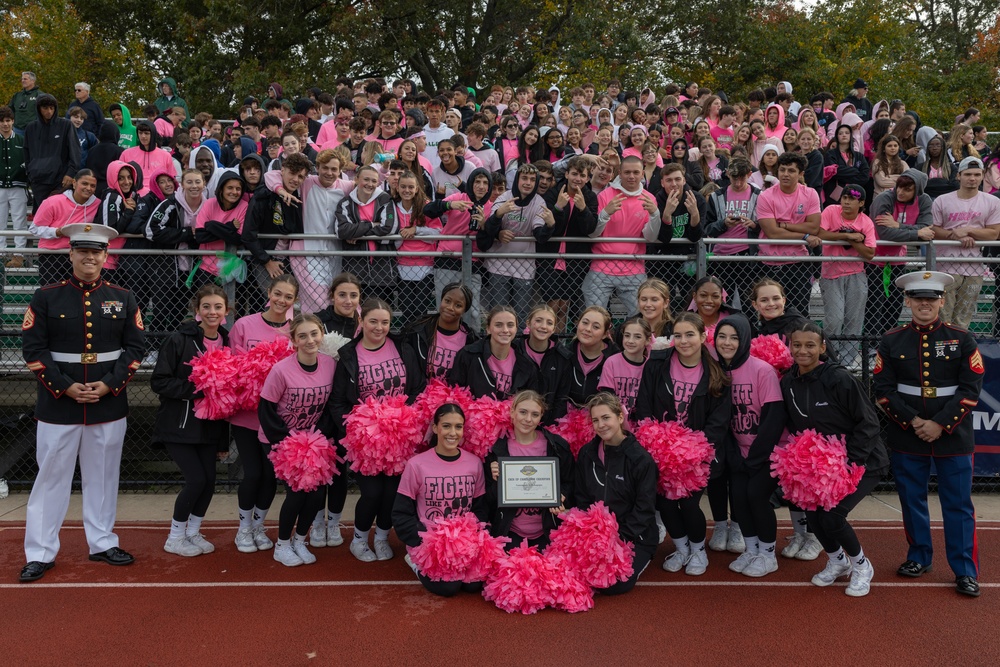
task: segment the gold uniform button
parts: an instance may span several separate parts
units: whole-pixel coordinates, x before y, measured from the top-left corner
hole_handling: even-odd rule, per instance
[[[91,302],[89,301],[85,301],[85,306],[88,306],[88,308],[91,304]]]
[[[924,352],[924,357],[929,357],[930,355],[930,353],[928,352]]]
[[[89,297],[90,295],[90,293],[89,292],[85,292],[84,295],[85,297]]]
[[[64,314],[60,314],[60,318],[65,318],[65,315]]]
[[[929,386],[929,381],[924,381],[923,384],[923,386]]]
[[[88,343],[87,345],[86,343],[86,349],[89,350],[92,348],[92,345]]]
[[[900,359],[905,359],[905,355],[900,355]]]
[[[927,362],[925,361],[923,365],[924,365],[925,369],[926,368],[930,366],[929,362]]]
[[[928,377],[929,376],[929,372],[925,371],[923,374],[924,377]]]
[[[89,339],[93,337],[93,334],[91,333],[87,333],[86,337]]]
[[[923,342],[923,347],[925,348],[929,347],[929,344],[925,342],[924,344]]]
[[[92,316],[92,312],[90,311],[86,311],[85,316],[90,317]]]
[[[86,325],[87,328],[91,328],[93,325],[93,323],[91,322],[87,322]]]
[[[113,320],[114,319],[117,319],[117,316],[116,315],[112,315]]]

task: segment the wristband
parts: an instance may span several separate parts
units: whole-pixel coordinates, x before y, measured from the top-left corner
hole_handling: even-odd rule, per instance
[[[806,241],[808,241],[810,234],[804,234],[803,236],[803,240]]]

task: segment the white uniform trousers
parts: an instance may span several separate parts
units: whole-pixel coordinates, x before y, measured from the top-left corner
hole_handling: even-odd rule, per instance
[[[67,425],[38,422],[36,440],[39,471],[31,490],[26,513],[25,551],[27,561],[53,562],[60,548],[59,532],[68,510],[76,462],[79,457],[82,481],[83,521],[90,554],[99,553],[119,545],[118,538],[113,532],[116,516],[121,457],[126,427],[126,418],[94,425]]]

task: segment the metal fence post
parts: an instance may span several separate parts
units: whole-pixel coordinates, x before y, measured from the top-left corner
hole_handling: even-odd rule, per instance
[[[466,236],[462,241],[462,280],[463,284],[471,287],[472,283],[472,236]]]
[[[699,280],[707,276],[707,246],[703,239],[698,239],[696,246],[696,279]]]
[[[926,270],[931,271],[936,270],[936,251],[933,242],[928,242],[927,246],[926,257]]]

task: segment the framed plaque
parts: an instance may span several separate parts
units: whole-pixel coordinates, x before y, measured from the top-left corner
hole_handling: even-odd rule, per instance
[[[562,503],[561,498],[559,472],[559,461],[557,457],[499,457],[498,494],[498,506],[503,507],[523,507],[542,508],[559,507]]]

